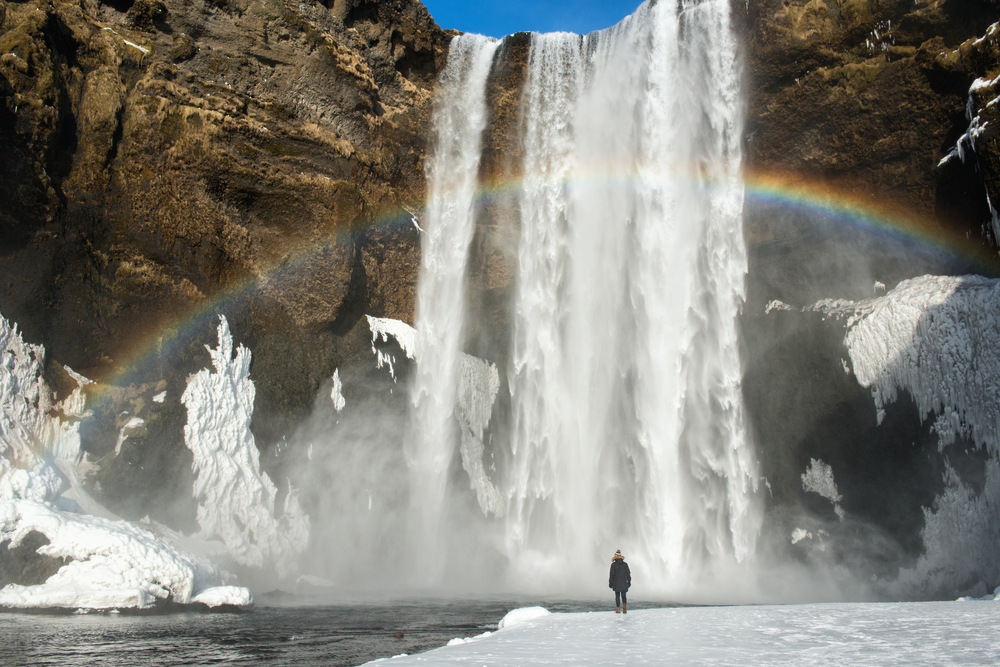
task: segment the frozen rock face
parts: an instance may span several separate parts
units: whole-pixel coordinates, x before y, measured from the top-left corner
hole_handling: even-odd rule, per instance
[[[925,524],[922,534],[926,551],[912,569],[902,571],[895,589],[905,594],[934,594],[940,590],[998,580],[1000,572],[995,556],[1000,546],[1000,421],[1000,406],[995,399],[1000,385],[1000,281],[975,276],[953,277],[926,276],[904,281],[884,297],[856,307],[846,339],[857,382],[871,389],[879,424],[884,419],[886,407],[905,392],[914,400],[922,422],[933,424],[931,429],[937,436],[939,453],[960,443],[984,453],[984,478],[978,484],[963,480],[950,461],[945,462],[944,489],[924,512]]]
[[[266,473],[261,472],[258,452],[250,426],[254,403],[254,386],[249,377],[251,353],[241,344],[233,355],[233,341],[226,318],[220,317],[217,348],[208,348],[215,371],[204,369],[191,377],[181,400],[188,411],[188,423],[184,430],[185,441],[193,453],[195,475],[194,494],[198,502],[199,537],[205,539],[219,538],[224,542],[235,562],[252,567],[275,566],[282,577],[293,567],[295,557],[307,548],[309,537],[309,518],[302,510],[290,481],[280,518],[275,515],[274,508],[277,489]]]
[[[764,454],[763,468],[773,490],[769,523],[792,537],[793,552],[819,563],[847,564],[857,573],[874,575],[875,591],[890,598],[946,597],[991,584],[1000,576],[994,555],[1000,544],[1000,516],[998,512],[998,417],[995,396],[1000,377],[1000,316],[1000,281],[976,276],[926,276],[903,281],[884,296],[860,301],[825,300],[797,314],[776,310],[764,318],[779,325],[786,363],[802,365],[792,378],[772,368],[766,380],[752,368],[747,384],[756,419],[774,418],[781,404],[786,414]],[[801,493],[788,493],[786,476],[800,460]],[[761,381],[770,397],[756,396]]]
[[[83,411],[82,387],[89,381],[76,374],[78,388],[61,404],[55,404],[54,395],[43,378],[45,347],[25,343],[16,327],[0,315],[0,356],[3,360],[0,370],[0,501],[18,498],[42,501],[58,497],[67,485],[58,469],[57,459],[74,466],[80,455],[80,439],[78,418]],[[65,422],[59,416],[67,417]]]
[[[112,516],[81,487],[78,472],[80,457],[79,419],[86,404],[82,390],[90,381],[66,368],[78,388],[60,404],[54,404],[52,392],[42,377],[45,352],[43,347],[25,344],[16,328],[0,316],[0,355],[6,361],[0,369],[0,547],[5,552],[0,559],[0,606],[22,608],[77,607],[94,608],[147,608],[160,599],[188,605],[195,593],[212,590],[224,577],[209,560],[185,552],[147,530]],[[253,604],[249,591],[229,591],[226,604]],[[209,594],[202,602],[211,606],[223,598]]]

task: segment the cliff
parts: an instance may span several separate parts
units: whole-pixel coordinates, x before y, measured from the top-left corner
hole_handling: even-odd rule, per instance
[[[186,375],[203,366],[215,312],[227,313],[240,340],[255,350],[258,387],[256,430],[271,444],[308,411],[317,389],[351,348],[343,338],[363,313],[412,320],[419,247],[409,213],[422,205],[432,89],[450,40],[419,2],[337,1],[331,4],[209,1],[61,2],[0,2],[0,251],[0,311],[48,351],[50,383],[60,387],[62,363],[99,382],[96,414],[85,431],[91,456],[105,456],[130,412],[158,426],[134,433],[123,457],[105,463],[111,505],[137,491],[146,498],[129,515],[163,507],[151,489],[164,467],[187,470],[181,430],[185,417],[178,401]],[[155,405],[150,396],[166,389],[170,400]],[[125,474],[137,467],[151,472]]]
[[[47,379],[55,388],[73,388],[62,363],[92,379],[93,412],[84,425],[84,447],[99,464],[91,482],[97,496],[128,519],[148,515],[182,529],[193,528],[194,503],[174,503],[191,489],[190,454],[183,445],[181,396],[187,375],[205,366],[217,312],[227,315],[237,340],[253,350],[257,396],[253,427],[263,452],[277,445],[305,415],[335,368],[368,351],[363,314],[413,321],[420,238],[410,216],[421,216],[434,80],[445,64],[449,38],[417,0],[277,3],[264,0],[0,1],[0,311],[48,351]],[[745,49],[748,291],[744,312],[745,394],[775,507],[808,504],[797,475],[817,456],[843,469],[855,455],[872,458],[844,481],[847,509],[886,528],[910,556],[921,549],[915,536],[943,465],[930,429],[904,400],[881,426],[874,422],[869,392],[841,370],[843,326],[818,313],[764,312],[773,299],[801,308],[826,297],[860,299],[924,272],[997,274],[999,222],[990,202],[1000,202],[1000,155],[996,145],[1000,2],[985,0],[748,0],[731,5]],[[516,197],[500,189],[482,207],[471,253],[467,350],[504,365],[519,219]],[[487,87],[491,117],[484,141],[480,180],[497,185],[518,179],[519,111],[529,44],[525,33],[506,38]],[[876,503],[863,494],[898,469],[914,469],[913,483],[881,487]],[[146,421],[118,442],[133,415]],[[896,504],[905,516],[885,516],[878,508]]]

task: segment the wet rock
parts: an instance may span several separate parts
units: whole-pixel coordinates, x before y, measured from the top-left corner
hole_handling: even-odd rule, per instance
[[[0,588],[12,584],[27,586],[42,584],[66,563],[65,559],[46,556],[37,553],[37,549],[49,544],[49,540],[43,535],[36,531],[29,532],[17,547],[11,549],[9,540],[0,543]]]

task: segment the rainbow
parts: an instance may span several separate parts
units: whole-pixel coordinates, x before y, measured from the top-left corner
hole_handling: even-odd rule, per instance
[[[793,212],[800,216],[892,239],[987,275],[999,273],[1000,265],[995,251],[943,225],[928,215],[860,193],[833,186],[827,182],[794,174],[771,172],[745,173],[741,183],[748,205]],[[350,238],[357,239],[372,228],[401,229],[415,224],[415,217],[408,209],[400,208],[372,217],[366,225],[347,227],[280,260],[260,274],[212,295],[144,341],[139,341],[125,360],[117,363],[118,371],[99,384],[88,394],[91,400],[99,400],[103,387],[120,387],[142,382],[143,371],[154,357],[170,357],[172,352],[191,342],[191,336],[213,325],[219,315],[231,311],[242,301],[250,298],[264,281],[280,280],[281,275],[308,261],[324,248]],[[592,171],[583,173],[563,185],[568,188],[604,189],[609,190],[640,187],[642,180],[637,173]],[[516,195],[523,187],[521,178],[499,178],[486,181],[479,189],[475,205],[482,206]],[[692,172],[661,179],[671,187],[708,189],[733,186],[708,182],[703,173]]]

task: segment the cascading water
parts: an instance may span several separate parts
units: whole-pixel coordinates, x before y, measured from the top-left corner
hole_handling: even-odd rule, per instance
[[[649,587],[677,593],[693,583],[719,582],[720,568],[749,560],[762,519],[755,499],[759,474],[743,425],[736,317],[743,300],[746,257],[742,236],[741,109],[735,37],[730,33],[728,0],[698,2],[650,1],[614,28],[582,37],[565,33],[532,36],[522,108],[523,178],[519,196],[521,230],[509,368],[510,423],[490,425],[510,446],[490,475],[505,505],[488,508],[512,581],[530,585],[589,581],[621,547]],[[462,338],[467,250],[473,223],[472,200],[482,127],[482,88],[495,44],[467,36],[453,42],[435,113],[438,142],[429,180],[431,192],[416,324],[423,338],[414,395],[420,439],[409,460],[428,528],[441,513],[456,436],[454,424],[456,361]]]
[[[411,524],[416,552],[422,558],[417,570],[433,582],[440,564],[441,520],[449,470],[456,445],[456,430],[453,419],[460,359],[459,343],[463,332],[466,263],[474,226],[473,213],[482,134],[486,121],[485,87],[498,41],[476,35],[463,35],[452,40],[447,67],[441,75],[433,116],[436,137],[435,152],[428,169],[429,195],[417,298],[416,324],[424,342],[417,351],[418,362],[413,394],[416,422],[415,439],[405,450],[411,474],[411,504],[417,514]]]

